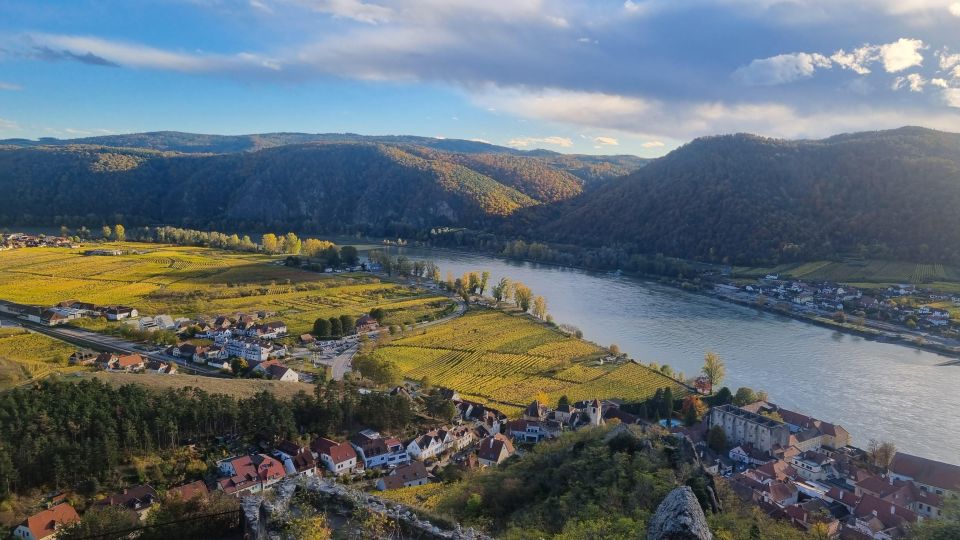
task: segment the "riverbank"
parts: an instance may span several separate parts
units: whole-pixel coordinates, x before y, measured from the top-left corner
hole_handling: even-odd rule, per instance
[[[858,336],[873,341],[902,346],[925,351],[940,355],[950,359],[939,365],[960,365],[960,350],[952,349],[933,343],[918,343],[900,335],[862,327],[858,327],[844,323],[838,323],[832,320],[790,310],[790,311],[779,309],[770,304],[760,305],[753,301],[744,300],[706,291],[697,291],[703,294],[723,301],[790,318],[836,331]]]
[[[662,275],[618,270],[614,275],[653,282],[689,293],[697,294],[765,312],[783,316],[799,321],[877,342],[901,346],[916,350],[921,350],[948,358],[940,366],[960,365],[960,348],[951,348],[938,343],[926,341],[925,337],[917,333],[909,337],[903,335],[911,333],[908,329],[896,333],[852,325],[797,311],[777,309],[775,304],[760,305],[753,301],[727,296],[705,288],[713,284],[710,280],[706,284],[666,277]],[[610,276],[611,272],[581,266],[567,265],[530,259],[518,258],[484,252],[479,255],[508,263],[527,264],[567,270],[575,270],[600,276]],[[383,248],[402,250],[409,249],[452,255],[477,255],[477,253],[453,248],[420,244],[413,246],[384,245]]]

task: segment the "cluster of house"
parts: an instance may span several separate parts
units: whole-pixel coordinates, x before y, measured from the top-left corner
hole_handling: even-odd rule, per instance
[[[138,521],[144,521],[155,506],[163,500],[177,499],[187,501],[209,496],[209,491],[204,481],[195,481],[190,483],[168,489],[162,496],[151,486],[147,484],[133,486],[96,502],[94,506],[101,507],[110,506],[120,508],[128,512]],[[62,494],[52,499],[48,508],[25,519],[13,532],[13,538],[19,540],[46,540],[55,538],[61,528],[80,521],[80,515],[65,499]]]
[[[36,235],[21,233],[14,233],[10,234],[0,234],[0,251],[11,249],[30,247],[65,247],[74,248],[79,247],[69,238],[60,236]]]
[[[0,311],[16,316],[27,321],[48,326],[54,326],[64,324],[70,321],[86,317],[98,318],[103,317],[112,321],[116,321],[138,317],[138,312],[136,308],[118,305],[102,306],[76,300],[68,300],[49,307],[24,305],[6,301],[0,301]]]
[[[715,291],[720,294],[750,295],[758,298],[762,296],[786,308],[802,307],[832,312],[843,311],[853,312],[863,311],[868,317],[904,323],[908,320],[914,320],[918,326],[934,328],[950,326],[950,314],[948,310],[930,304],[952,301],[954,305],[960,305],[960,297],[929,290],[922,290],[912,285],[902,284],[866,291],[850,286],[829,282],[807,282],[800,280],[781,280],[778,275],[771,274],[752,284],[742,285],[726,282],[715,285]],[[909,297],[930,303],[916,308],[907,306],[897,299]]]
[[[639,417],[622,410],[617,401],[596,399],[583,401],[551,408],[535,400],[525,409],[520,418],[506,423],[503,432],[518,442],[533,443],[559,436],[562,432],[575,430],[582,427],[604,425],[607,420],[615,419],[624,424],[635,424],[640,422]]]
[[[177,364],[173,362],[166,362],[162,360],[150,359],[136,353],[125,354],[105,352],[101,353],[88,349],[78,349],[68,358],[70,365],[78,365],[93,366],[103,370],[119,372],[143,372],[161,374],[176,374],[178,370]]]
[[[831,535],[846,540],[896,540],[905,536],[910,525],[923,519],[940,517],[945,497],[960,494],[960,467],[898,452],[885,473],[876,473],[859,466],[866,456],[864,452],[851,446],[850,434],[840,426],[785,409],[769,402],[761,401],[742,407],[725,405],[712,408],[703,424],[695,428],[681,431],[691,437],[710,472],[727,476],[734,491],[745,501],[752,501],[770,516],[791,522],[799,528],[808,530],[819,524],[826,527]],[[717,454],[710,450],[705,438],[708,428],[721,427],[731,448],[726,454]]]

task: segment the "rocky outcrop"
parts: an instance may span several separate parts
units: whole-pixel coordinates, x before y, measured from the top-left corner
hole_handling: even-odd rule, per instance
[[[687,486],[675,488],[666,496],[659,506],[648,527],[647,540],[712,540],[713,537],[706,522],[706,518],[700,505],[691,488]]]
[[[273,487],[271,496],[255,495],[244,497],[241,502],[245,519],[245,540],[270,540],[281,537],[275,532],[271,532],[271,524],[281,521],[290,510],[290,503],[297,489],[303,489],[322,497],[343,514],[348,516],[355,507],[361,506],[372,512],[383,515],[397,522],[414,537],[432,540],[492,540],[491,538],[471,528],[463,529],[458,524],[454,530],[445,529],[417,515],[414,509],[398,504],[327,479],[314,477],[306,480],[287,479]]]

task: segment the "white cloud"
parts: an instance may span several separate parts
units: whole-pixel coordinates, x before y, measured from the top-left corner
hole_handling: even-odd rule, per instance
[[[12,83],[4,82],[0,81],[0,90],[13,91],[17,91],[22,90],[22,86]]]
[[[875,62],[881,62],[888,73],[895,73],[923,64],[923,55],[919,52],[927,48],[924,42],[918,39],[900,38],[895,42],[879,45],[865,45],[848,53],[843,48],[837,51],[829,58],[842,67],[863,75],[871,72],[868,66]]]
[[[958,2],[950,5],[948,9],[951,14],[957,17],[960,17],[960,2]]]
[[[913,73],[906,76],[897,77],[892,85],[892,90],[899,90],[903,88],[908,88],[912,92],[922,92],[924,87],[928,81],[921,75],[917,73]]]
[[[920,51],[927,48],[922,40],[901,38],[897,41],[892,43],[881,45],[879,52],[883,65],[887,72],[892,73],[898,72],[916,66],[922,65],[923,57]]]
[[[942,90],[942,95],[944,100],[949,107],[960,108],[960,88],[950,88]]]
[[[593,141],[599,145],[610,146],[616,146],[620,144],[617,138],[606,136],[598,136],[593,138]]]
[[[659,148],[665,146],[664,142],[657,140],[653,140],[655,141],[648,141],[641,144],[641,147],[646,148]]]
[[[639,14],[644,13],[648,11],[650,7],[650,3],[643,0],[625,0],[624,5],[623,3],[624,10],[630,13]]]
[[[369,24],[376,24],[388,22],[392,19],[394,13],[392,9],[381,5],[363,2],[359,0],[297,0],[299,4],[321,13],[329,14],[335,17],[346,18]]]
[[[941,88],[947,88],[949,87],[949,83],[945,79],[939,78],[933,78],[930,82],[931,85],[934,86]]]
[[[5,131],[12,131],[19,130],[20,127],[19,124],[13,121],[1,118],[0,119],[0,130]]]
[[[565,148],[573,147],[573,141],[569,138],[558,136],[538,137],[519,137],[511,139],[507,142],[507,146],[518,148],[528,148],[543,144],[559,146]]]
[[[749,65],[741,67],[735,72],[735,76],[745,84],[756,85],[776,85],[791,82],[799,79],[811,77],[818,68],[829,69],[832,65],[831,60],[822,54],[801,52],[797,53],[784,54],[762,59],[755,59]]]

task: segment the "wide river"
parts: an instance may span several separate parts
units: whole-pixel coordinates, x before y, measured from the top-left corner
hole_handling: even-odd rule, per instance
[[[392,253],[436,261],[445,277],[448,270],[458,277],[468,271],[491,271],[491,283],[503,276],[522,282],[547,299],[549,311],[557,322],[579,326],[587,339],[603,345],[616,344],[632,357],[645,362],[665,363],[691,377],[699,371],[706,351],[716,351],[726,362],[727,376],[723,384],[734,390],[741,385],[768,392],[771,400],[786,408],[842,425],[853,435],[855,445],[866,447],[870,439],[888,440],[904,451],[960,465],[960,367],[935,365],[947,359],[932,353],[892,344],[880,343],[647,281],[554,266],[510,261],[474,254],[404,247],[391,249]]]

